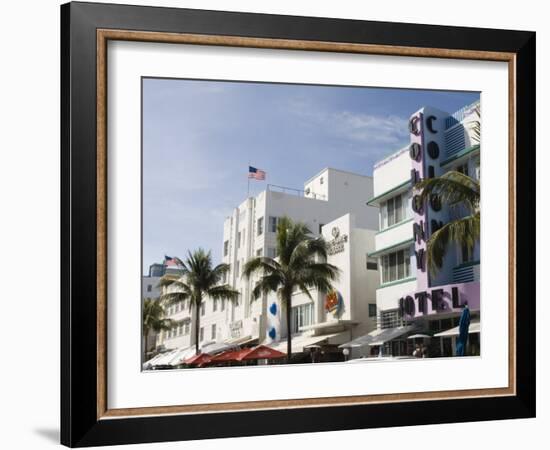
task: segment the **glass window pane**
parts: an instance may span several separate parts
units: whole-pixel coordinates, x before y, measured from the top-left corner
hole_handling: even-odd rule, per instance
[[[395,204],[394,208],[395,210],[395,223],[399,223],[403,220],[402,211],[402,198],[400,195],[394,198]]]
[[[394,206],[394,202],[393,198],[387,201],[387,208],[388,222],[388,226],[390,226],[394,224],[395,223]]]
[[[389,256],[390,273],[389,277],[389,281],[393,281],[396,280],[397,272],[397,262],[396,253],[391,253]]]
[[[397,253],[398,262],[397,260],[398,268],[397,279],[403,279],[404,277],[404,253],[405,252],[401,251]]]

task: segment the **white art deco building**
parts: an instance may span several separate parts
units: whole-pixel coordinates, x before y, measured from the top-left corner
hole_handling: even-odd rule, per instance
[[[335,284],[336,307],[333,298],[327,299],[325,295],[312,291],[311,298],[298,292],[292,300],[292,313],[293,352],[310,354],[311,349],[323,348],[328,353],[335,351],[334,358],[342,358],[342,352],[337,346],[371,330],[376,326],[376,289],[379,283],[376,260],[368,257],[368,253],[374,251],[375,234],[378,227],[378,208],[366,204],[365,198],[373,195],[373,181],[370,177],[330,168],[326,168],[305,182],[302,191],[270,185],[256,196],[245,199],[224,221],[222,261],[231,266],[226,282],[240,292],[239,300],[235,302],[207,299],[201,308],[199,337],[201,349],[206,352],[214,352],[232,345],[248,345],[256,343],[265,343],[286,352],[285,341],[287,332],[281,305],[277,305],[276,295],[253,300],[252,291],[256,280],[243,278],[242,269],[249,258],[262,255],[276,257],[276,226],[280,217],[287,216],[296,221],[305,222],[314,234],[323,235],[330,244],[329,262],[341,268],[340,278]],[[175,329],[160,335],[156,343],[168,349],[184,349],[194,345],[192,312],[185,303],[168,308],[169,317],[182,322]],[[268,308],[276,311],[276,321],[268,320]]]

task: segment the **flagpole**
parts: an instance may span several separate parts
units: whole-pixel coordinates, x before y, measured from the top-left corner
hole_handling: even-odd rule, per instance
[[[249,175],[250,167],[250,160],[248,163],[247,176],[247,199],[249,198],[250,184],[250,173]]]

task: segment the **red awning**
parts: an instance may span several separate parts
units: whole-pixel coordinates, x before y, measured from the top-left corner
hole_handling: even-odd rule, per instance
[[[263,345],[258,346],[253,348],[242,350],[237,357],[236,361],[241,361],[263,359],[278,359],[286,357],[286,354],[267,346]]]
[[[242,351],[227,350],[211,358],[209,362],[214,363],[221,362],[236,361],[236,356]]]
[[[189,365],[201,365],[209,362],[212,358],[211,356],[206,353],[200,353],[192,357],[185,360],[185,363]]]

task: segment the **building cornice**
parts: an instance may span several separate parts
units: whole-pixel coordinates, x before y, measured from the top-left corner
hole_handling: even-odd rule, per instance
[[[400,184],[369,200],[365,203],[369,206],[378,206],[379,201],[389,197],[393,194],[397,194],[399,192],[404,191],[406,187],[410,187],[411,183],[409,179]]]
[[[414,243],[414,238],[411,238],[406,240],[390,246],[380,249],[368,254],[369,257],[376,257],[389,252],[406,246]]]

